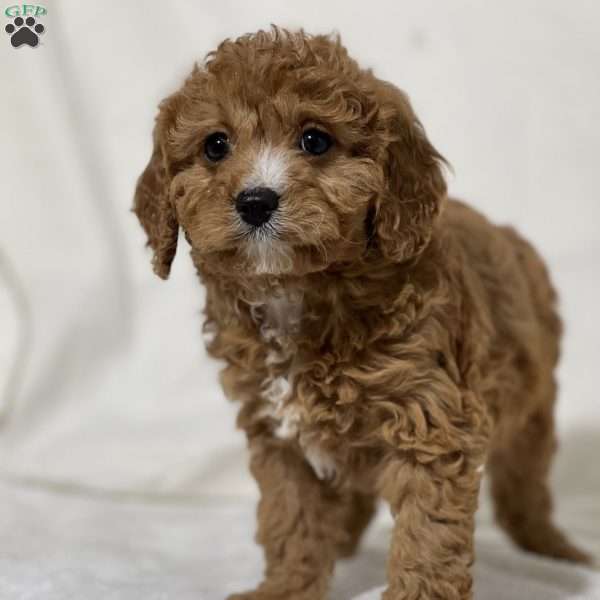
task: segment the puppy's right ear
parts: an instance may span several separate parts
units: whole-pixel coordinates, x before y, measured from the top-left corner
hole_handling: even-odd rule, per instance
[[[169,191],[171,179],[165,148],[165,136],[167,132],[167,119],[170,112],[168,104],[171,98],[161,104],[161,109],[153,133],[154,146],[152,155],[148,164],[139,178],[136,186],[133,209],[145,231],[148,237],[148,245],[152,248],[154,253],[152,261],[154,272],[160,277],[164,279],[168,278],[172,261],[176,253],[179,225],[177,221],[174,206],[171,200]]]

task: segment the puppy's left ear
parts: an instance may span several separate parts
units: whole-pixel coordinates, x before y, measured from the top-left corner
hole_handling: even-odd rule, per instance
[[[380,104],[379,125],[386,146],[384,158],[387,188],[377,201],[374,212],[374,232],[379,248],[385,257],[396,262],[402,262],[419,255],[429,243],[435,222],[443,207],[446,197],[446,185],[442,172],[443,158],[430,143],[405,94],[390,84],[378,81],[377,90]]]

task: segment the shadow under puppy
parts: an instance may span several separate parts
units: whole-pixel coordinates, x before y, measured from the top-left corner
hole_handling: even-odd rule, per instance
[[[520,547],[560,559],[582,562],[589,560],[552,523],[547,473],[556,444],[553,417],[556,386],[553,373],[559,354],[560,322],[555,310],[556,297],[541,258],[512,228],[496,227],[464,204],[446,199],[442,157],[430,144],[404,93],[356,65],[338,39],[274,29],[223,42],[174,94],[162,102],[155,126],[153,155],[137,186],[134,209],[148,235],[156,274],[167,278],[181,228],[190,244],[192,258],[207,291],[205,328],[212,336],[207,350],[227,363],[221,378],[227,395],[240,402],[238,423],[247,433],[252,470],[260,489],[257,540],[265,547],[266,575],[258,589],[230,598],[261,600],[324,600],[336,557],[351,555],[373,514],[376,496],[389,502],[395,522],[388,566],[386,600],[471,599],[474,519],[483,467],[487,464],[499,522]]]

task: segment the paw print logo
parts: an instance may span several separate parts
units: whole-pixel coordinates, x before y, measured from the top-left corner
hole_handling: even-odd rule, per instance
[[[10,39],[12,46],[16,48],[24,44],[35,48],[39,42],[39,35],[43,33],[45,29],[43,25],[39,23],[36,24],[36,20],[31,16],[26,18],[25,21],[21,16],[14,18],[13,22],[6,25],[5,30],[7,34],[11,35]]]

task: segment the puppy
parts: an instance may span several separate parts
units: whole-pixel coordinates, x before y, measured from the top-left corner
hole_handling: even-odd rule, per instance
[[[384,600],[464,600],[472,597],[474,517],[484,464],[489,472],[498,521],[520,548],[576,563],[589,560],[553,524],[547,475],[556,444],[553,417],[561,324],[555,309],[556,297],[543,262],[533,248],[511,228],[494,226],[472,209],[446,197],[442,157],[429,142],[404,93],[359,67],[336,38],[274,29],[223,42],[161,106],[155,125],[153,154],[137,185],[134,209],[149,237],[155,273],[167,279],[181,229],[191,247],[191,257],[206,288],[205,330],[212,335],[207,351],[226,362],[221,381],[227,395],[240,403],[238,424],[247,434],[252,471],[260,489],[257,538],[266,553],[265,578],[257,590],[229,597],[238,600],[324,600],[336,557],[352,555],[373,514],[376,498],[386,499],[395,517]]]

